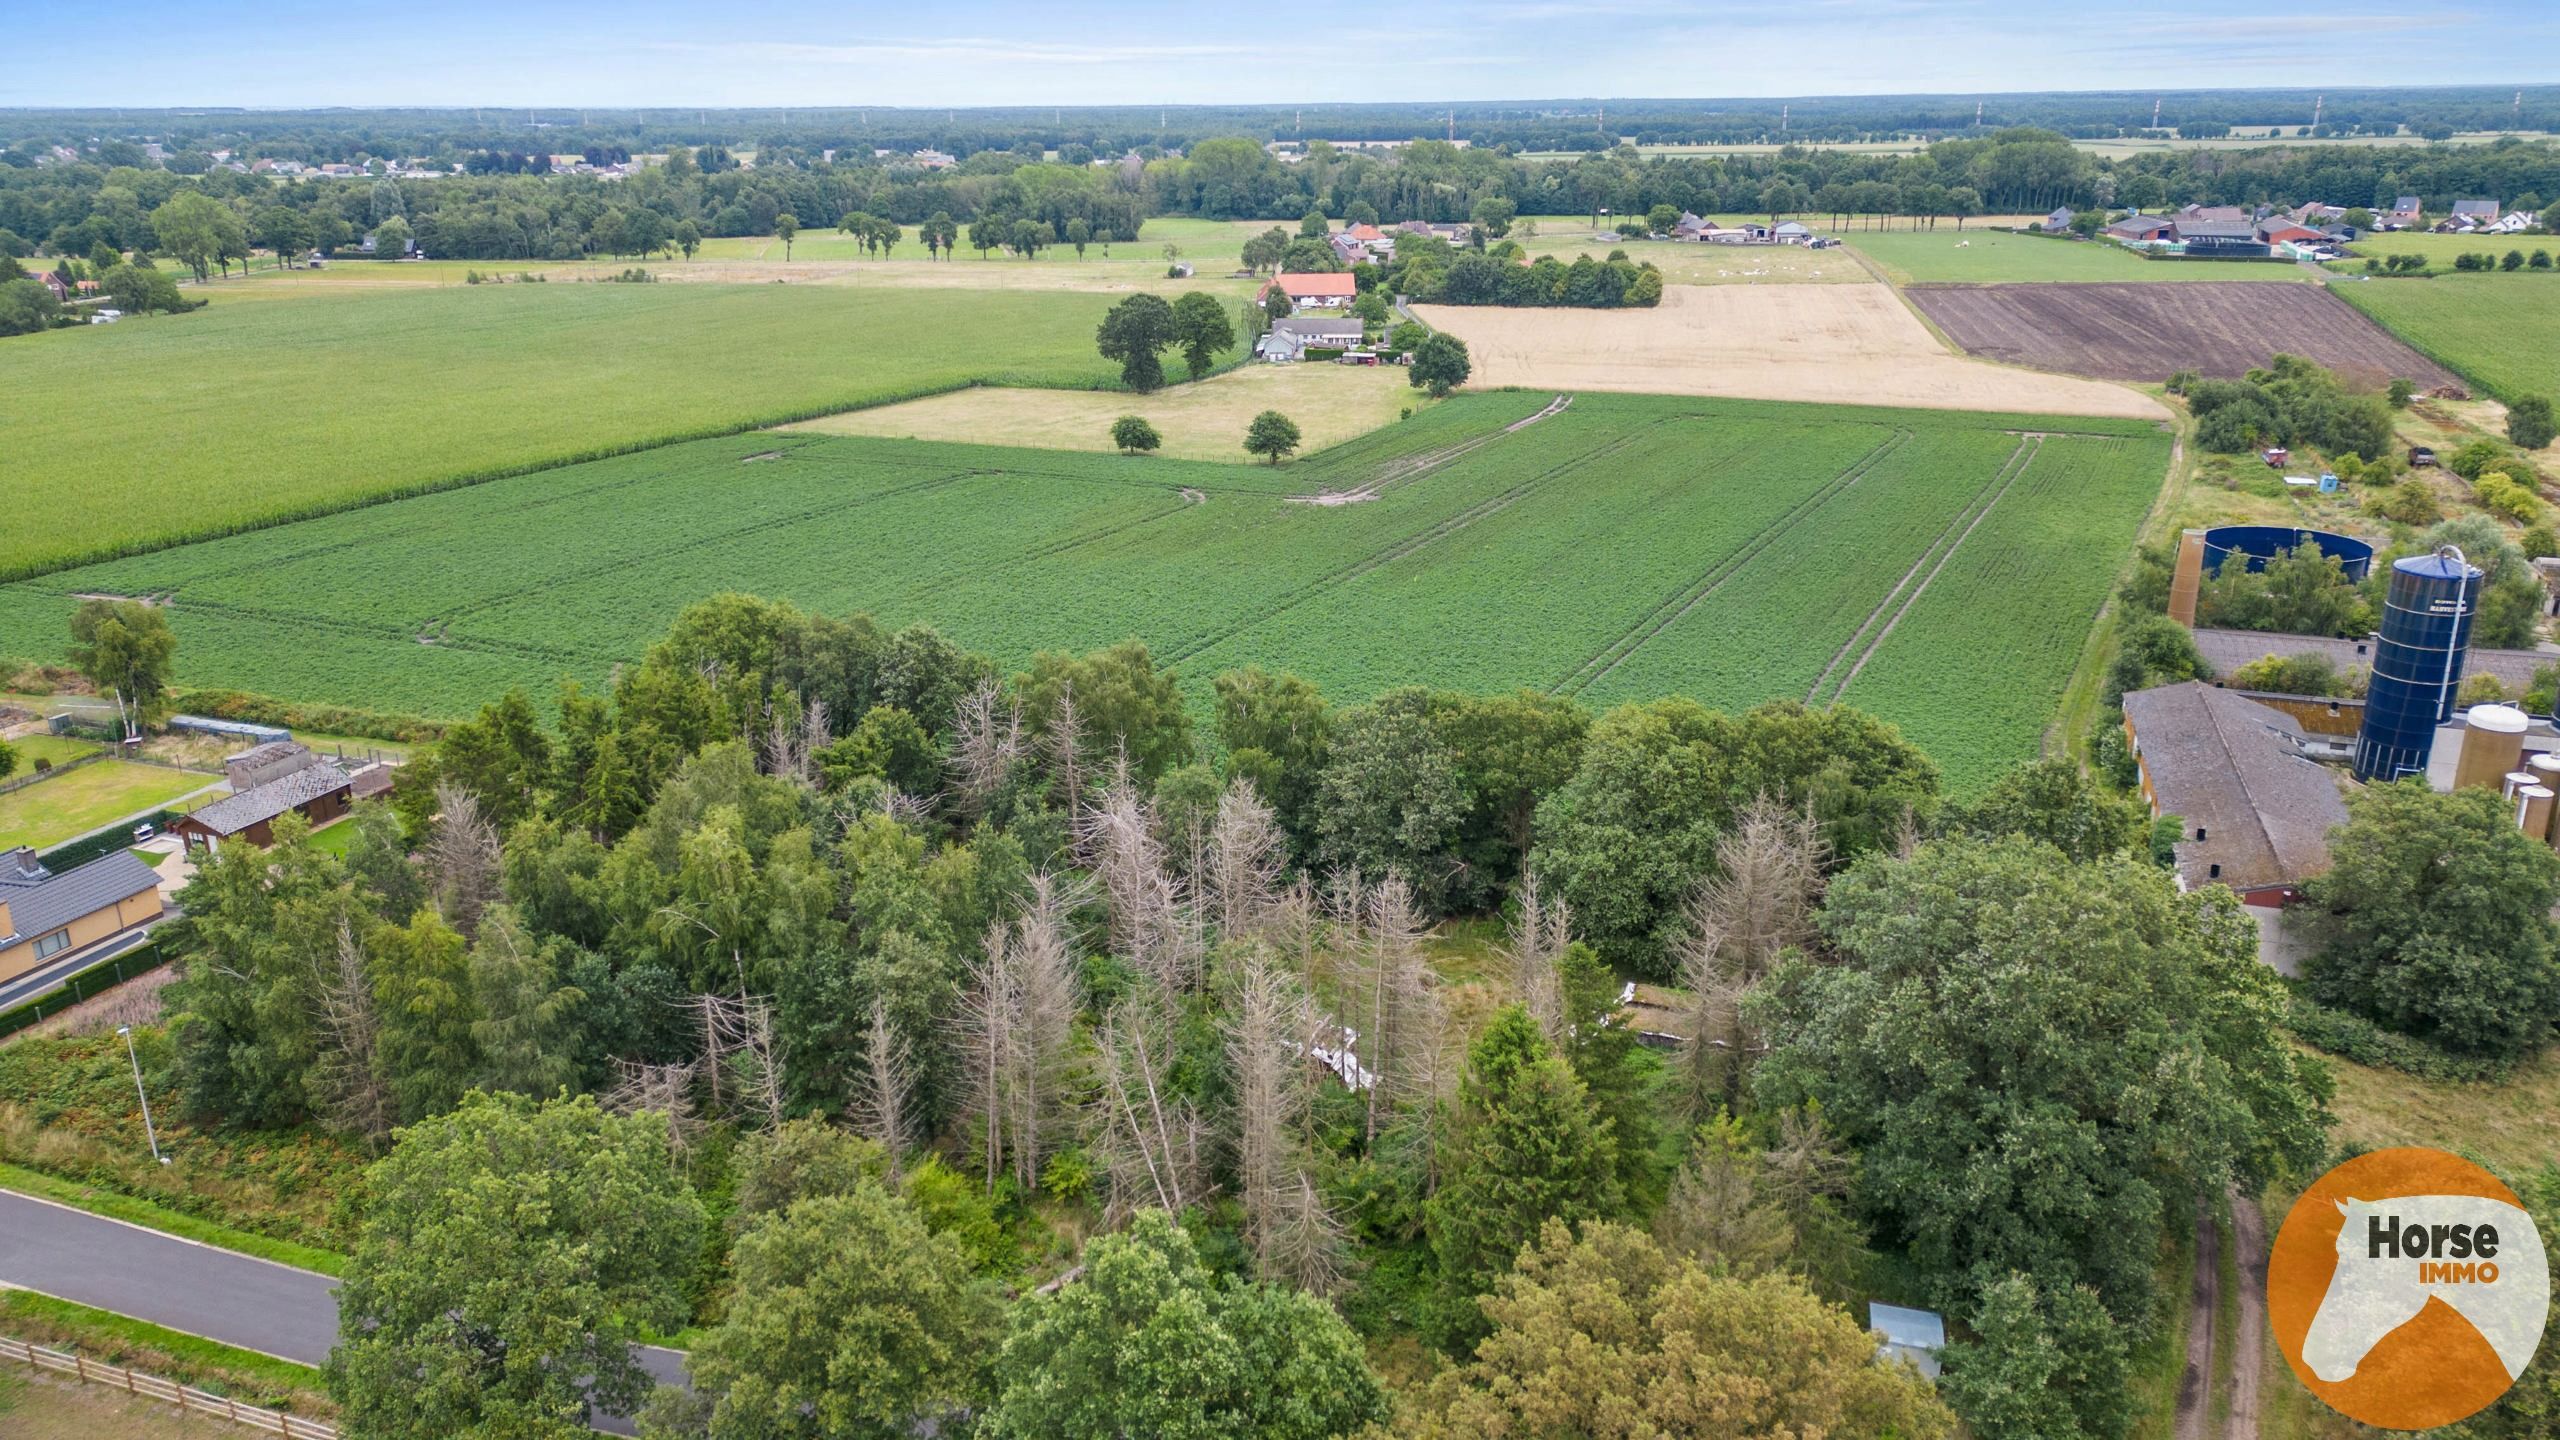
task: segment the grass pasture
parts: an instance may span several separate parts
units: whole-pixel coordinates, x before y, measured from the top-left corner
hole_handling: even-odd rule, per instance
[[[217,304],[206,312],[26,336],[0,352],[0,575],[11,575],[480,477],[980,383],[1103,389],[1117,372],[1094,353],[1093,333],[1110,301],[1102,295],[769,285],[550,285],[338,292],[292,304]]]
[[[2530,257],[2537,249],[2560,256],[2560,238],[2549,235],[2440,235],[2423,231],[2370,233],[2348,247],[2353,258],[2327,263],[2326,269],[2349,274],[2361,274],[2366,258],[2386,258],[2393,255],[2412,254],[2424,257],[2433,268],[2450,271],[2461,254],[2487,254],[2501,259],[2512,250]],[[2545,270],[2537,278],[2560,281],[2560,273]]]
[[[1398,420],[1401,410],[1432,404],[1400,368],[1307,363],[1282,366],[1251,364],[1148,395],[980,387],[902,403],[827,416],[783,427],[787,431],[981,443],[1110,452],[1109,426],[1121,415],[1138,414],[1154,424],[1165,440],[1160,455],[1171,458],[1246,463],[1241,441],[1250,420],[1262,410],[1278,409],[1301,425],[1303,454],[1331,447]]]
[[[121,760],[104,760],[0,795],[0,851],[24,844],[42,850],[131,814],[151,810],[216,781],[220,777]]]
[[[2506,399],[2531,393],[2560,397],[2560,351],[2551,341],[2560,331],[2560,274],[2524,271],[2515,273],[2447,275],[2429,279],[2379,280],[2335,283],[2331,290],[2418,349],[2488,392]]]
[[[594,680],[641,651],[684,603],[721,589],[753,590],[824,611],[930,624],[1011,664],[1040,649],[1081,650],[1139,637],[1205,698],[1207,676],[1248,662],[1299,671],[1345,701],[1400,684],[1567,690],[1599,705],[1675,692],[1727,707],[1820,691],[1896,719],[1968,789],[2036,749],[2113,572],[2085,558],[2122,549],[2159,490],[2169,437],[2149,422],[2084,420],[2039,445],[2012,432],[2056,428],[2020,417],[1591,394],[1531,425],[1553,391],[1468,394],[1283,468],[791,433],[710,440],[385,504],[0,587],[0,631],[56,635],[77,591],[169,593],[188,682],[451,717],[518,685],[544,696],[563,673]]]
[[[2148,260],[2110,241],[2084,241],[1992,231],[1969,225],[1962,233],[1943,225],[1937,230],[1844,231],[1846,245],[1873,261],[1895,285],[1963,283],[2202,281],[2280,281],[2304,279],[2300,267],[2278,263]]]
[[[1541,228],[1542,233],[1519,242],[1531,257],[1553,256],[1568,264],[1583,254],[1602,260],[1614,250],[1623,250],[1632,261],[1653,263],[1663,273],[1665,284],[1688,285],[1863,283],[1872,278],[1856,260],[1837,248],[1815,249],[1786,245],[1729,245],[1663,240],[1599,240],[1584,223]]]

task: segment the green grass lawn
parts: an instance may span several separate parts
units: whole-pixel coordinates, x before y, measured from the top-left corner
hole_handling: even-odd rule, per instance
[[[8,778],[22,778],[33,771],[37,761],[44,760],[58,766],[103,748],[96,743],[68,736],[30,735],[6,741],[18,757],[18,767]]]
[[[2463,375],[2476,386],[2502,398],[2534,393],[2560,397],[2560,312],[2560,272],[2527,272],[2489,275],[2453,274],[2433,278],[2339,282],[2332,289],[2416,348]]]
[[[2108,282],[2285,280],[2302,278],[2300,267],[2276,263],[2151,261],[2110,241],[2075,241],[1970,228],[1958,233],[1949,222],[1934,230],[1847,231],[1842,236],[1849,246],[1875,262],[1894,283]]]
[[[118,760],[108,760],[83,767],[0,796],[0,851],[23,844],[42,849],[70,839],[129,814],[153,809],[212,782],[217,777]]]
[[[1117,371],[1094,354],[1094,329],[1111,301],[1106,293],[818,286],[553,284],[327,294],[287,304],[217,304],[203,312],[26,336],[0,352],[0,575],[15,574],[474,478],[982,382],[1091,388],[1113,384]],[[117,396],[113,443],[102,436],[94,400]]]
[[[2440,235],[2424,232],[2372,233],[2348,247],[2355,258],[2328,263],[2328,269],[2348,273],[2362,273],[2365,258],[2410,254],[2421,255],[2435,268],[2450,270],[2460,255],[2483,253],[2501,258],[2512,249],[2529,257],[2537,249],[2560,256],[2560,240],[2552,236],[2470,236]],[[2560,272],[2543,271],[2541,279],[2560,281]]]

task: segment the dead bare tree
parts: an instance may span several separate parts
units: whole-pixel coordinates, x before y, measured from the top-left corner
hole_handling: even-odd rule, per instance
[[[655,1064],[616,1058],[613,1077],[598,1099],[605,1110],[623,1116],[654,1112],[665,1117],[671,1150],[680,1156],[688,1151],[699,1128],[692,1094],[697,1066],[693,1063]]]
[[[1278,1216],[1262,1264],[1263,1276],[1329,1300],[1337,1296],[1356,1270],[1347,1231],[1324,1201],[1307,1169],[1295,1169],[1280,1187]]]
[[[854,1128],[884,1150],[892,1182],[903,1180],[903,1159],[909,1138],[914,1080],[912,1052],[905,1037],[890,1024],[885,1000],[875,996],[866,1039],[864,1086],[853,1107]]]
[[[1056,701],[1043,731],[1043,749],[1057,796],[1063,800],[1070,823],[1075,822],[1083,811],[1088,775],[1085,758],[1086,740],[1083,723],[1076,704],[1071,678],[1061,677]]]
[[[1299,1168],[1296,1134],[1310,1106],[1310,1051],[1317,1037],[1313,1005],[1283,961],[1264,946],[1249,943],[1237,954],[1236,995],[1226,1023],[1227,1050],[1234,1072],[1237,1170],[1247,1238],[1264,1278],[1273,1278],[1272,1264],[1283,1219],[1284,1192]]]
[[[1280,882],[1287,865],[1286,841],[1272,809],[1261,800],[1250,781],[1238,775],[1221,796],[1207,837],[1205,859],[1198,872],[1205,902],[1222,938],[1235,939],[1266,934],[1280,895]]]
[[[1427,1105],[1438,1097],[1442,1086],[1446,1018],[1424,956],[1422,943],[1427,931],[1411,889],[1402,876],[1392,872],[1368,891],[1358,948],[1358,989],[1364,1024],[1354,1048],[1361,1063],[1374,1077],[1368,1092],[1366,1133],[1372,1141],[1394,1110]]]
[[[341,917],[336,945],[318,980],[318,1018],[322,1041],[313,1069],[320,1108],[333,1128],[362,1137],[370,1145],[377,1144],[393,1127],[396,1112],[377,1063],[379,1024],[364,951],[349,919]]]
[[[1078,974],[1067,917],[1076,899],[1068,887],[1050,875],[1034,876],[1030,903],[1016,923],[991,925],[972,972],[961,1015],[962,1046],[969,1068],[969,1112],[984,1127],[984,1171],[991,1186],[1009,1154],[1015,1174],[1026,1186],[1036,1181],[1063,1099],[1078,1002]]]
[[[1551,901],[1545,897],[1534,872],[1524,871],[1517,893],[1518,913],[1509,926],[1504,948],[1512,966],[1515,986],[1524,1007],[1551,1041],[1559,1037],[1566,1023],[1560,967],[1571,942],[1569,909],[1560,899]]]
[[[1114,779],[1078,822],[1077,831],[1086,863],[1100,877],[1106,893],[1112,950],[1171,993],[1185,993],[1198,986],[1205,949],[1196,913],[1188,901],[1188,888],[1174,871],[1154,825],[1151,809],[1139,794],[1136,784],[1124,774]]]
[[[1136,1210],[1153,1207],[1176,1213],[1208,1192],[1202,1177],[1202,1120],[1192,1101],[1175,1093],[1169,1081],[1175,1049],[1172,997],[1143,979],[1103,1019],[1096,1033],[1097,1092],[1087,1119],[1087,1139],[1108,1181],[1107,1218],[1115,1224]]]
[[[1023,719],[1018,701],[1006,697],[995,681],[988,681],[962,698],[956,706],[951,753],[947,763],[953,777],[955,803],[964,819],[974,820],[983,815],[1020,760],[1023,747]]]
[[[1821,891],[1825,849],[1816,820],[1764,796],[1747,805],[1717,847],[1715,869],[1700,881],[1686,907],[1687,934],[1675,953],[1681,980],[1691,993],[1689,1025],[1680,1061],[1688,1110],[1693,1121],[1737,1099],[1751,1060],[1767,1047],[1743,1019],[1743,1000],[1786,950],[1811,940],[1813,915]]]
[[[698,993],[685,1002],[694,1013],[702,1039],[701,1068],[710,1085],[714,1105],[728,1104],[768,1133],[780,1125],[783,1107],[779,1071],[772,1039],[770,1003],[757,998]]]
[[[443,782],[436,787],[437,816],[427,848],[428,867],[433,877],[438,912],[467,939],[475,936],[481,911],[499,897],[500,843],[494,825],[483,816],[476,795],[457,785]]]

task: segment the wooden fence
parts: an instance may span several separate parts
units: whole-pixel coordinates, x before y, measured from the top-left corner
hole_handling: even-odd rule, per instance
[[[220,1417],[252,1429],[297,1440],[337,1440],[340,1432],[332,1425],[229,1399],[136,1371],[0,1336],[0,1357],[62,1374],[178,1406],[180,1411]]]

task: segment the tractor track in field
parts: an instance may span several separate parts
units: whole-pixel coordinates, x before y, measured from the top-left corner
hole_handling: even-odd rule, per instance
[[[1389,462],[1377,475],[1350,489],[1284,497],[1290,503],[1326,506],[1354,504],[1372,500],[1390,490],[1424,479],[1483,447],[1562,412],[1571,406],[1573,395],[1560,393],[1541,410],[1487,433],[1463,441]]]
[[[1877,446],[1714,563],[1704,573],[1664,599],[1600,651],[1586,658],[1576,670],[1549,688],[1548,694],[1575,696],[1606,677],[1644,645],[1712,596],[1740,570],[1837,496],[1845,492],[1915,436],[1913,431],[1897,430]]]
[[[2000,501],[2041,451],[2043,436],[2026,435],[1965,506],[1958,511],[1838,649],[1806,694],[1807,704],[1820,704],[1827,684],[1853,650],[1891,607],[1894,613],[1872,637],[1828,697],[1834,704],[1844,697],[1849,686],[1971,533]]]
[[[1167,663],[1179,663],[1327,592],[1412,554],[1518,502],[1554,477],[1617,453],[1632,444],[1639,434],[1632,432],[1611,439],[1548,468],[1449,517],[1301,585],[1235,623],[1183,644],[1168,657]]]

